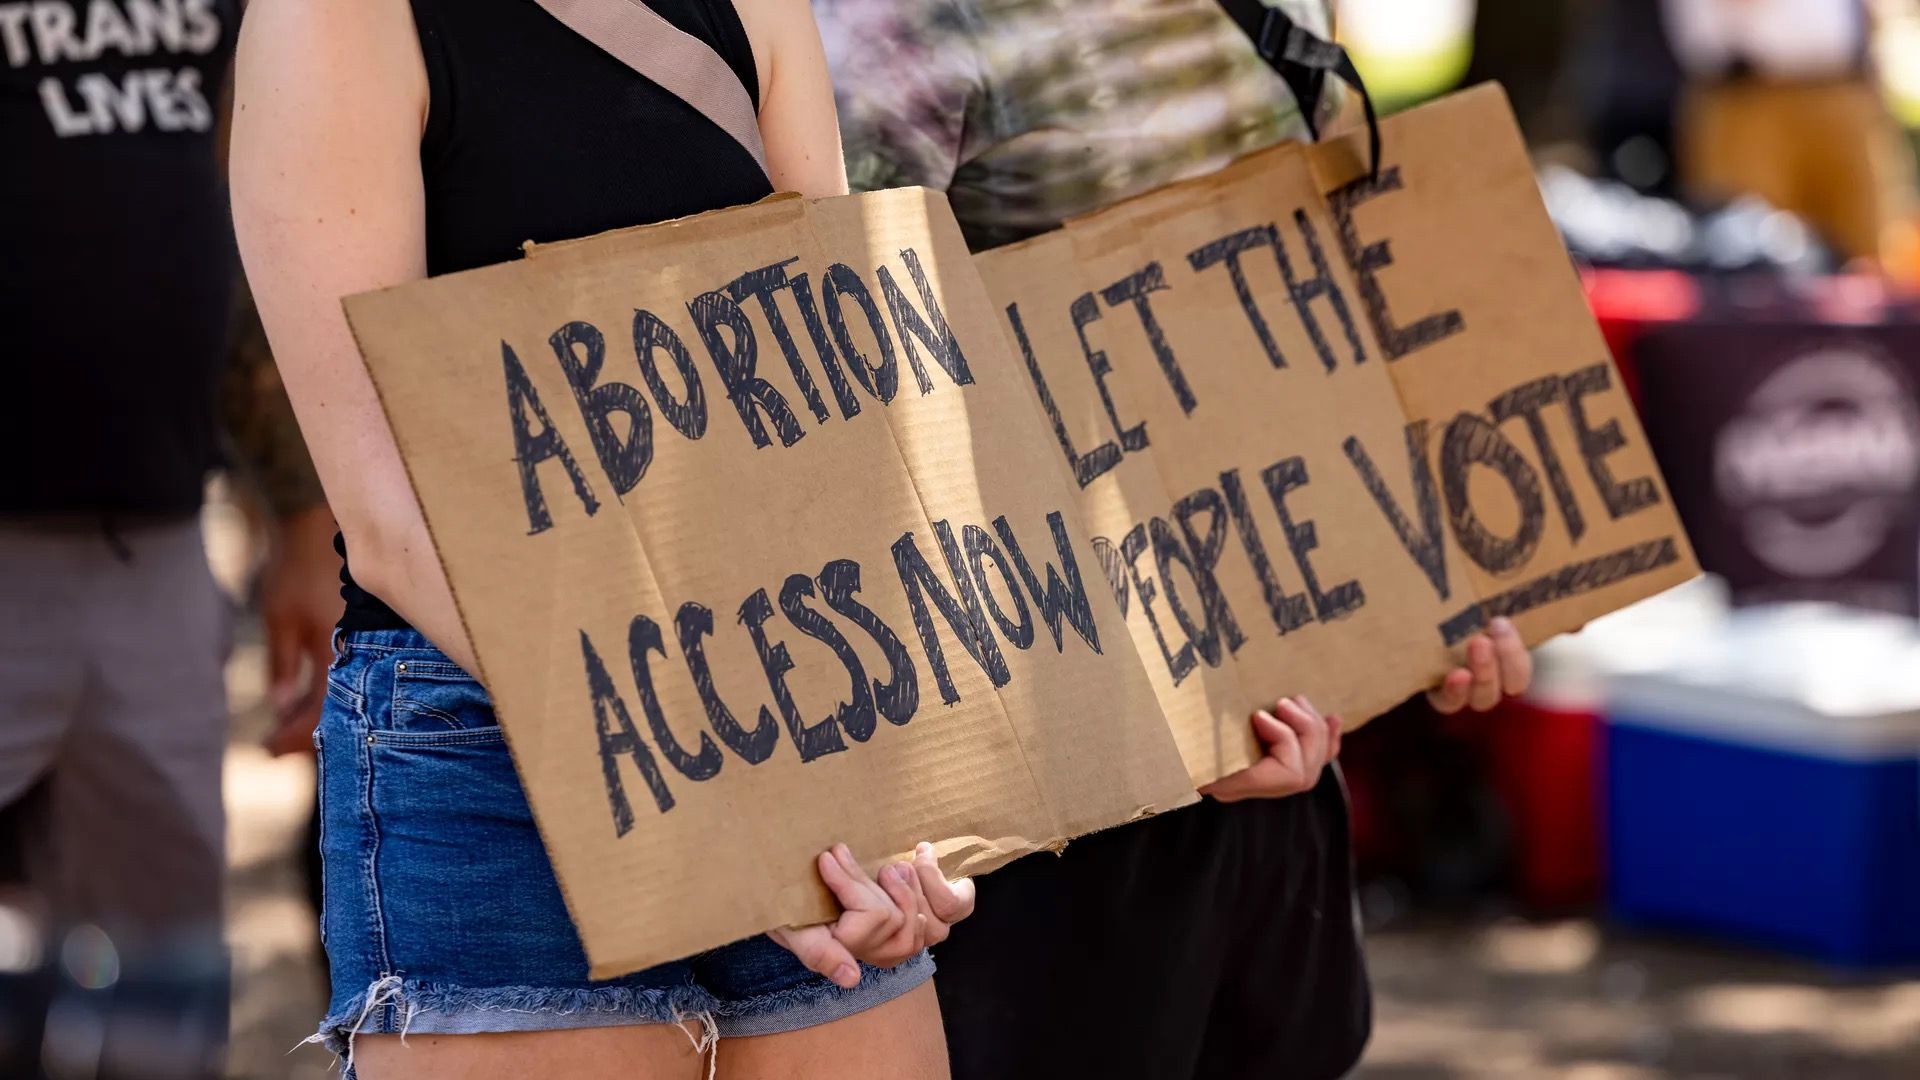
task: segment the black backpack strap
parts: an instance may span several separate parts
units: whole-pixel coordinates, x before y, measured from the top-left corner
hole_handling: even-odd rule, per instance
[[[1378,180],[1381,152],[1380,131],[1374,105],[1359,73],[1344,47],[1320,38],[1298,26],[1286,13],[1259,0],[1218,0],[1224,10],[1254,44],[1257,52],[1284,80],[1298,102],[1310,136],[1317,140],[1319,135],[1316,112],[1328,73],[1352,87],[1362,101],[1368,126],[1371,179]]]

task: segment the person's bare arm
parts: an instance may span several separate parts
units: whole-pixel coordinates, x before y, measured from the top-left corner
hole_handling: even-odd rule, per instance
[[[253,0],[243,24],[237,63],[231,168],[235,222],[245,266],[280,369],[330,504],[350,547],[356,581],[397,611],[464,668],[479,673],[394,440],[343,315],[341,297],[425,277],[423,195],[417,154],[428,92],[410,12],[403,0],[347,0],[326,4],[295,0]]]
[[[753,48],[760,85],[759,123],[766,149],[768,168],[775,189],[815,197],[846,194],[847,178],[831,81],[818,29],[808,0],[736,0],[736,7]]]

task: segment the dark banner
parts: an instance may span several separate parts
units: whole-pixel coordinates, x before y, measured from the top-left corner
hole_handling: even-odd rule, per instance
[[[1769,315],[1725,311],[1651,328],[1633,348],[1642,383],[1646,428],[1703,567],[1728,579],[1736,604],[1821,600],[1914,616],[1920,582],[1920,321],[1903,315],[1869,325],[1827,325],[1784,304]]]

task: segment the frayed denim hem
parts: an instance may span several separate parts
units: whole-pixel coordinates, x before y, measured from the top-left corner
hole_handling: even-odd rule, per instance
[[[687,1032],[697,1051],[709,1054],[717,1038],[777,1034],[826,1024],[871,1009],[901,996],[929,981],[936,970],[931,954],[924,952],[891,969],[864,966],[859,985],[846,990],[822,978],[780,991],[736,1000],[719,1001],[708,990],[693,984],[667,988],[594,987],[564,989],[516,986],[478,989],[429,983],[394,975],[384,976],[327,1016],[305,1042],[319,1044],[335,1054],[342,1065],[342,1080],[354,1080],[353,1042],[360,1034],[470,1034],[558,1030],[630,1025],[675,1024]],[[705,1022],[705,1031],[697,1039],[684,1023],[695,1018]]]
[[[355,1036],[370,1034],[462,1034],[516,1032],[650,1024],[673,1024],[714,1014],[718,1004],[708,991],[693,985],[668,988],[593,987],[589,988],[506,987],[474,988],[440,985],[388,974],[329,1014],[306,1042],[324,1046],[343,1062],[343,1080],[352,1080],[352,1053]]]

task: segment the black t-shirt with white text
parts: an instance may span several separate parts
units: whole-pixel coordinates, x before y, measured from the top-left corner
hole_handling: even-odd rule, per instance
[[[215,158],[216,109],[233,50],[238,11],[235,0],[0,0],[0,338],[0,367],[8,383],[0,394],[0,515],[60,513],[169,515],[197,509],[207,471],[216,464],[215,387],[227,339],[235,262],[225,187]]]

